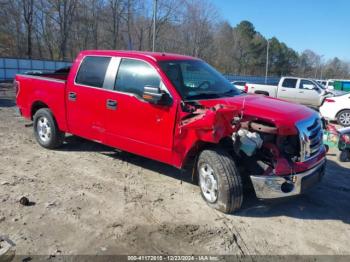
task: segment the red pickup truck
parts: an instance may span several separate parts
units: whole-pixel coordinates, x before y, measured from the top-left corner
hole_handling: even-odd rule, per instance
[[[196,58],[174,54],[126,51],[82,51],[66,74],[17,75],[15,81],[18,108],[22,116],[33,121],[34,133],[37,141],[41,146],[51,149],[58,147],[64,142],[66,132],[113,147],[159,161],[181,169],[191,167],[194,178],[198,179],[203,198],[211,206],[223,212],[230,213],[240,208],[243,200],[243,185],[252,185],[259,200],[286,197],[300,194],[321,180],[325,172],[325,157],[326,151],[322,141],[322,127],[318,114],[307,107],[257,95],[248,95],[238,90],[219,73],[205,62]]]

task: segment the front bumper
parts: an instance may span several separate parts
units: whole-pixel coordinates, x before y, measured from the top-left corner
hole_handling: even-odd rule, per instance
[[[262,199],[273,199],[293,196],[301,194],[305,192],[309,188],[320,182],[324,175],[325,174],[326,160],[324,160],[316,166],[309,170],[304,172],[292,175],[280,177],[278,176],[250,176],[257,198]]]

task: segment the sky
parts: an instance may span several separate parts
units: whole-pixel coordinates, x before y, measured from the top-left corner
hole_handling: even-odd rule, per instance
[[[350,61],[350,0],[210,0],[217,8],[222,18],[229,21],[233,27],[243,20],[247,20],[253,23],[257,31],[268,38],[275,37],[297,51],[301,52],[306,49],[310,49],[323,56],[325,60],[335,57]]]

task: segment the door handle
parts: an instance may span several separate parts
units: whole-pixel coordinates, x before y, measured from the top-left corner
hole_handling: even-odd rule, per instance
[[[299,93],[304,93],[304,91],[299,91]]]
[[[284,91],[288,91],[285,89],[281,89],[281,91],[286,92]]]
[[[69,92],[68,97],[69,100],[72,101],[76,101],[77,96],[75,92]]]
[[[109,99],[107,99],[106,103],[106,107],[109,109],[114,110],[117,108],[117,101]]]

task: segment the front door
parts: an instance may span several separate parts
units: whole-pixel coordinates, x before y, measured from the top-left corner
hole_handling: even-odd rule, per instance
[[[308,106],[316,107],[320,106],[321,100],[321,91],[319,87],[314,83],[309,80],[304,79],[300,80],[298,91],[296,95],[297,100],[301,103]]]
[[[122,58],[120,63],[115,82],[114,92],[110,92],[105,99],[116,103],[115,108],[107,108],[105,112],[106,118],[106,141],[109,145],[137,154],[162,161],[163,162],[171,163],[173,135],[177,108],[175,104],[165,106],[152,104],[142,99],[144,86],[160,87],[163,92],[167,92],[171,98],[167,89],[163,84],[159,75],[153,66],[143,61],[126,58]]]

